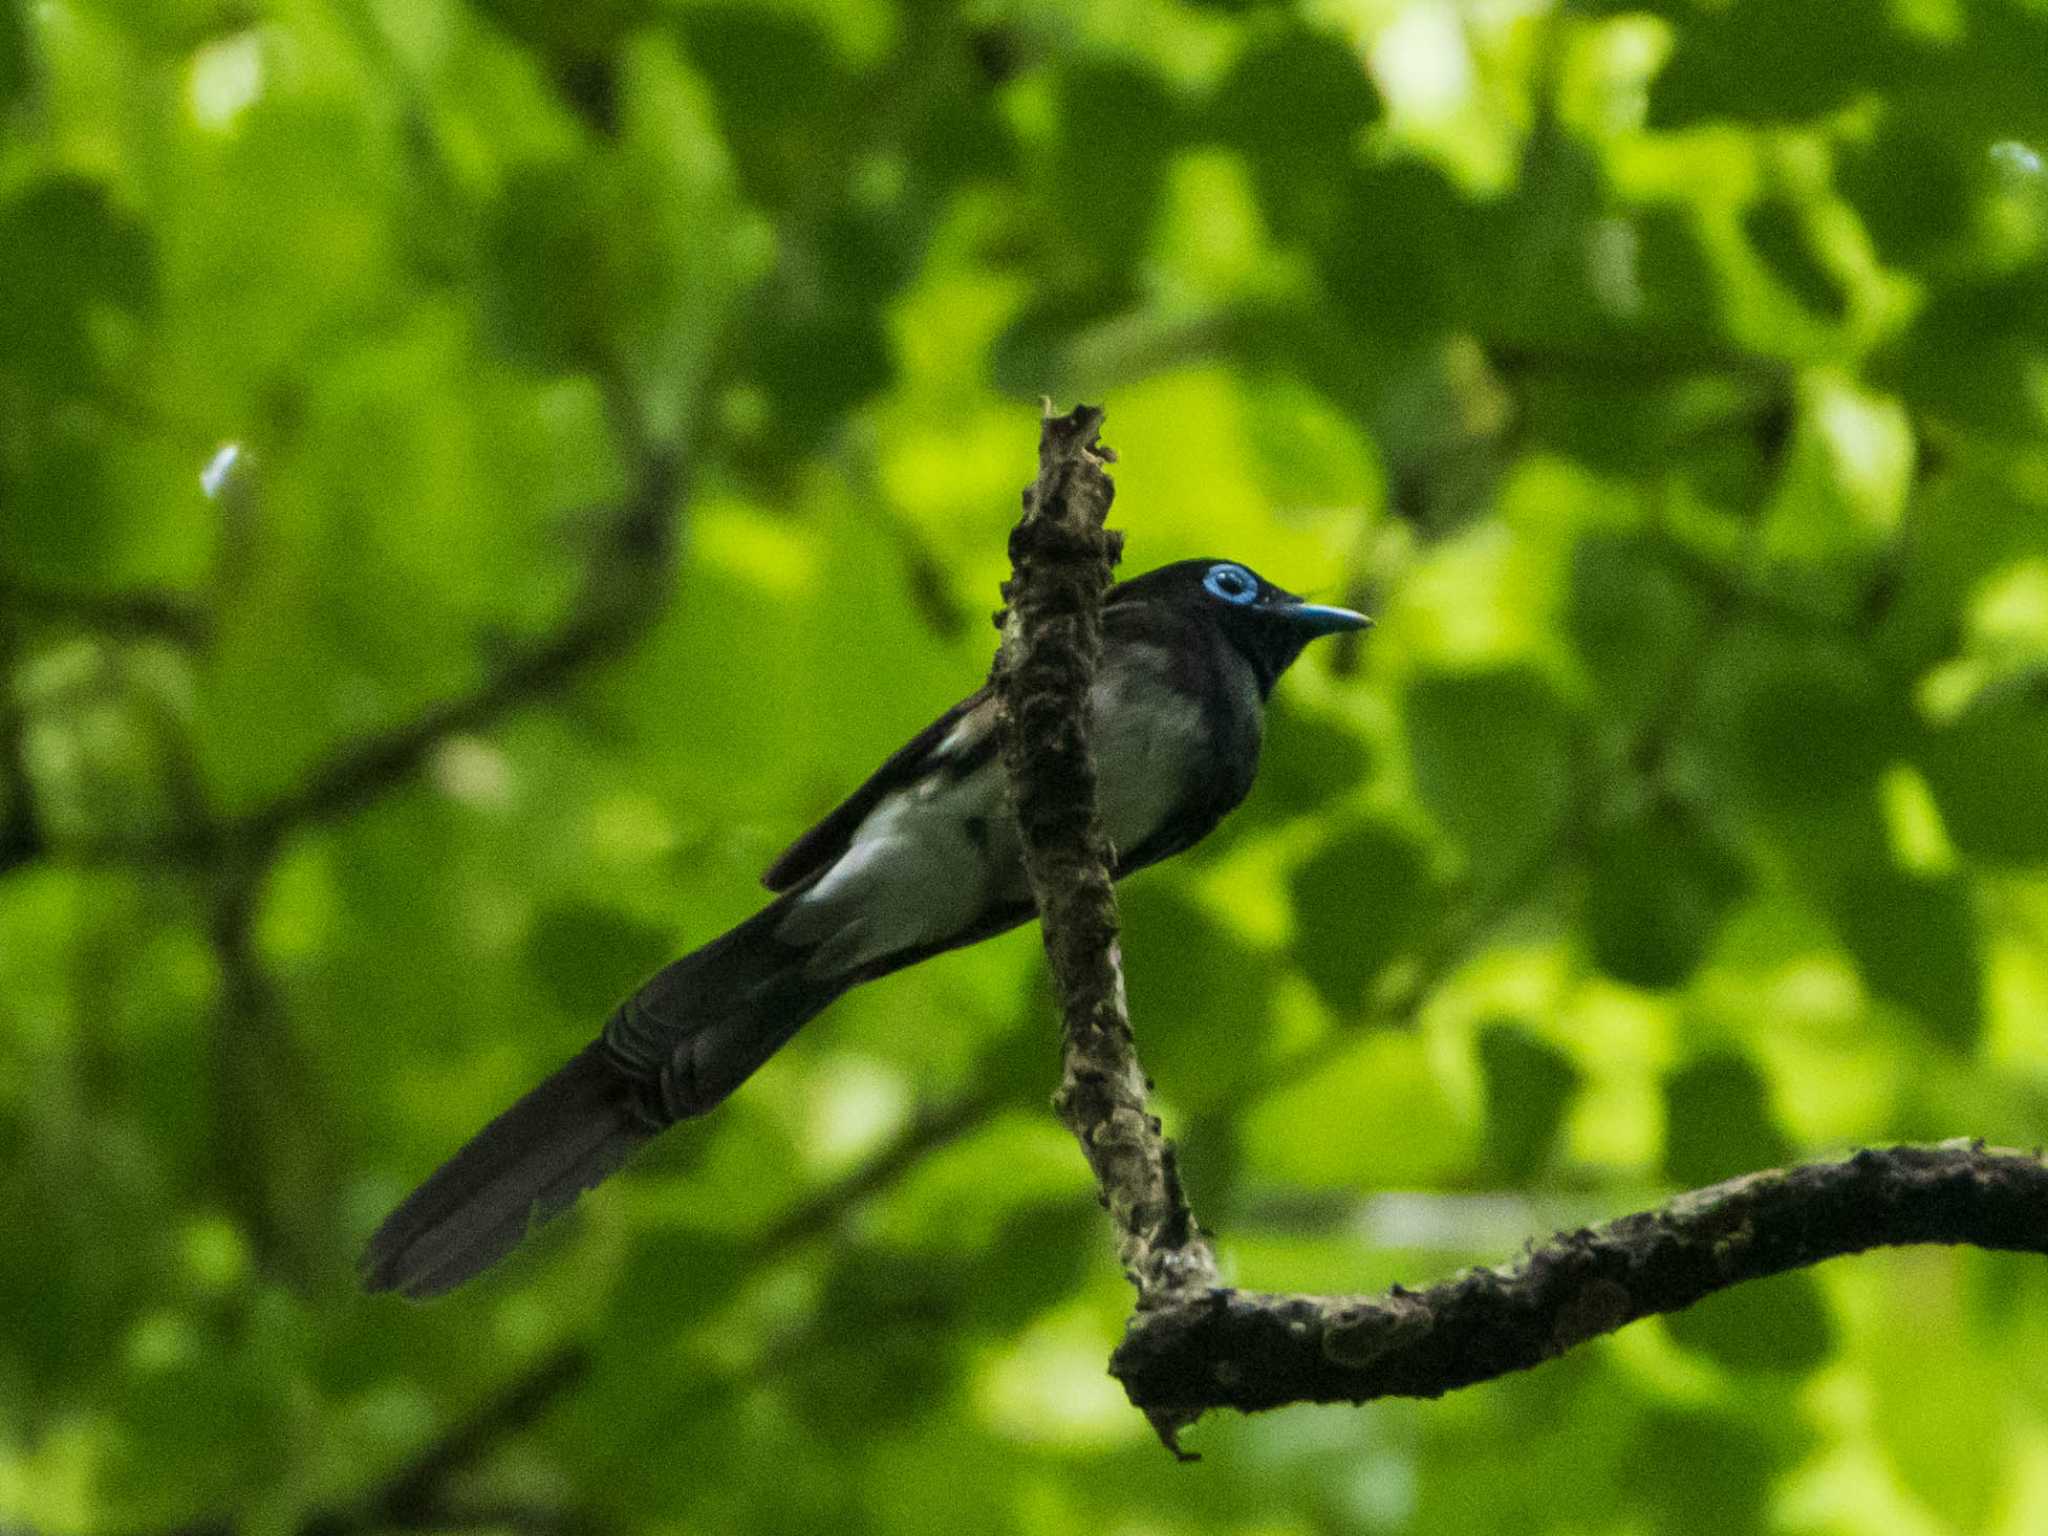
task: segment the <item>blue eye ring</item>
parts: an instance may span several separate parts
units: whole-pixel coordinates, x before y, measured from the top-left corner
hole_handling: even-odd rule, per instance
[[[1213,565],[1204,576],[1203,586],[1212,595],[1225,602],[1237,605],[1246,605],[1255,601],[1259,591],[1259,580],[1247,568],[1234,563],[1224,562]]]

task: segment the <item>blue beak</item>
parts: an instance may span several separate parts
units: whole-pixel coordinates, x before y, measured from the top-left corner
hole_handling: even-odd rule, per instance
[[[1373,621],[1369,616],[1345,608],[1309,603],[1296,603],[1277,610],[1291,625],[1304,630],[1313,637],[1371,627]]]

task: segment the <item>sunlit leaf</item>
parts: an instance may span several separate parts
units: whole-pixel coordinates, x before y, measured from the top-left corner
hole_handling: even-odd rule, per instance
[[[1960,1291],[1960,1266],[1957,1255],[1924,1248],[1886,1257],[1874,1278],[1886,1322],[1869,1340],[1866,1369],[1874,1391],[1873,1430],[1894,1472],[1930,1507],[1940,1508],[1961,1526],[1979,1525],[1999,1503],[2010,1472],[2006,1458],[2013,1426],[2010,1361],[1993,1345],[1972,1335]],[[1915,1324],[1908,1329],[1895,1325],[1901,1305],[1909,1307]]]

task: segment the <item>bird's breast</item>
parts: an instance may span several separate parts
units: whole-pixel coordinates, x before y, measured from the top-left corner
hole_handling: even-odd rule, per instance
[[[1098,776],[1098,802],[1105,833],[1121,856],[1144,844],[1183,808],[1204,777],[1211,746],[1209,721],[1199,701],[1176,686],[1167,657],[1147,647],[1122,664],[1104,669],[1091,694],[1091,735]]]
[[[814,975],[867,971],[898,956],[940,947],[986,932],[991,914],[1028,905],[1029,894],[1001,762],[991,754],[963,774],[950,767],[961,755],[954,737],[986,726],[975,716],[938,745],[923,775],[882,798],[854,830],[845,852],[793,901],[776,934],[783,942],[810,947]],[[1090,693],[1091,741],[1096,759],[1098,804],[1105,831],[1122,862],[1176,818],[1195,818],[1198,837],[1243,792],[1219,781],[1215,702],[1188,692],[1171,653],[1158,647],[1126,645],[1113,648]]]

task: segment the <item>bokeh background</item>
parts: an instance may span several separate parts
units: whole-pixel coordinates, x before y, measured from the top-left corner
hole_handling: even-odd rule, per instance
[[[1893,1138],[2048,1137],[2048,9],[2036,0],[1329,0],[1325,3],[545,0],[39,0],[0,12],[0,1526],[23,1530],[1221,1533],[2035,1533],[2048,1526],[2048,1274],[2039,1261],[1927,1250],[1868,1256],[1743,1291],[1443,1402],[1212,1418],[1176,1467],[1103,1372],[1129,1303],[1081,1162],[1046,1110],[1057,1061],[1035,937],[1026,931],[862,991],[820,1020],[710,1122],[678,1132],[491,1279],[428,1309],[356,1294],[352,1256],[387,1207],[492,1112],[577,1045],[643,973],[752,909],[759,870],[884,754],[985,674],[1006,530],[1032,468],[1038,396],[1106,401],[1131,568],[1212,552],[1381,618],[1363,646],[1320,645],[1283,685],[1256,796],[1207,846],[1125,888],[1132,1000],[1148,1067],[1232,1276],[1263,1289],[1417,1285],[1720,1176]]]

